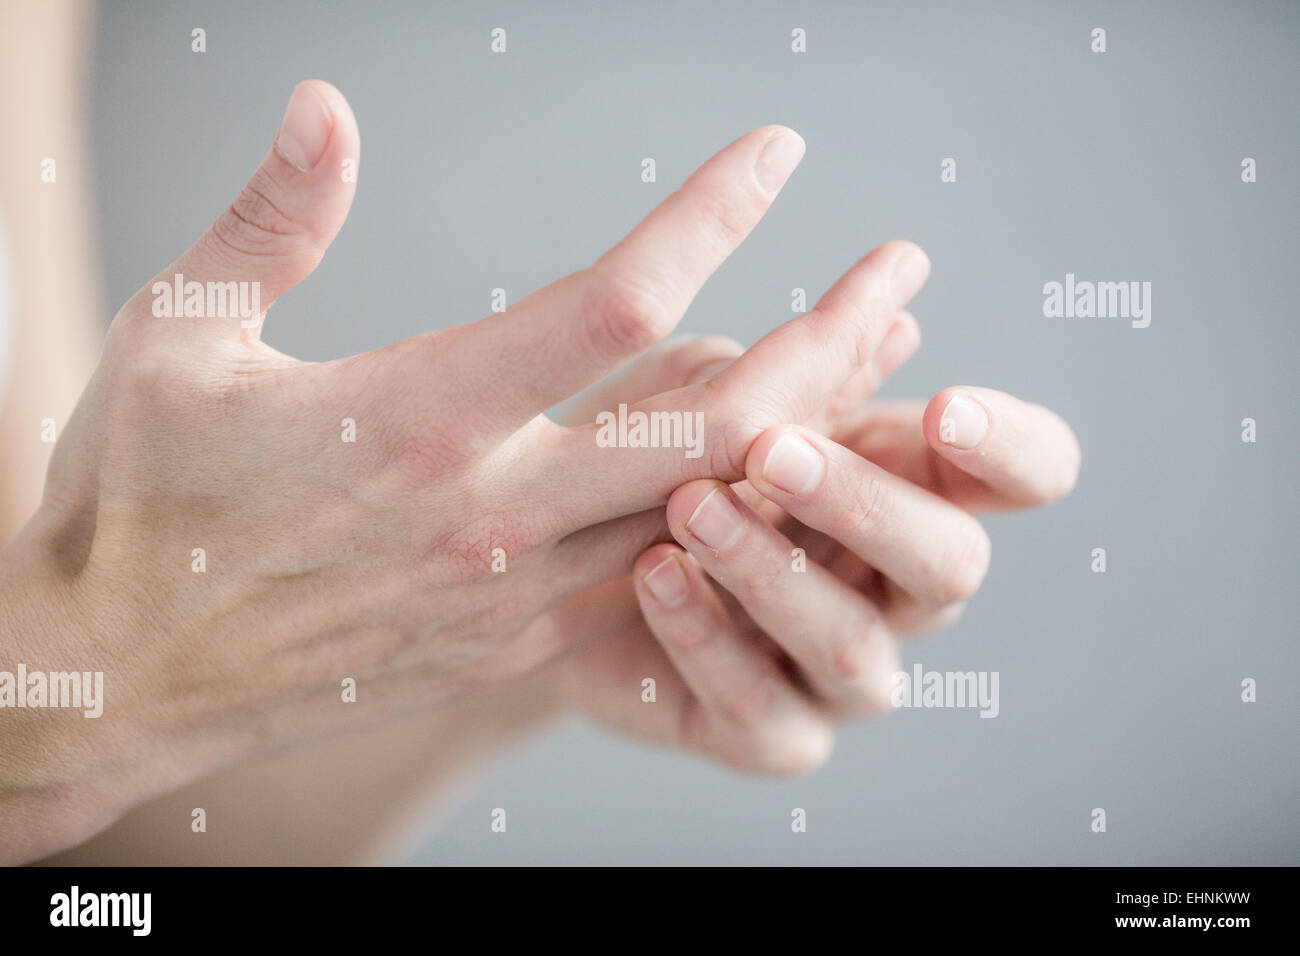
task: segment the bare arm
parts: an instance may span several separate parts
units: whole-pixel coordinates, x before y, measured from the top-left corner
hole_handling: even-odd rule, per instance
[[[93,8],[80,0],[20,0],[0,5],[0,115],[8,118],[0,143],[0,226],[7,234],[10,303],[13,313],[8,373],[0,382],[0,447],[6,449],[0,469],[0,545],[12,539],[38,506],[53,443],[42,441],[43,422],[52,421],[56,433],[60,433],[94,368],[104,330],[91,213],[90,165],[85,140],[85,72]]]

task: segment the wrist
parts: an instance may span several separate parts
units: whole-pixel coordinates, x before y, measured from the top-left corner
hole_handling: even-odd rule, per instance
[[[101,830],[134,805],[179,784],[193,769],[186,760],[168,759],[169,741],[147,731],[145,697],[125,638],[138,623],[122,619],[123,603],[111,600],[87,575],[70,573],[61,565],[56,542],[39,515],[10,546],[0,552],[0,754],[0,863],[24,862],[76,844]]]

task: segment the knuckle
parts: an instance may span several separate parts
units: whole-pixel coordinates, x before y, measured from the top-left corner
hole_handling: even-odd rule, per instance
[[[846,518],[850,525],[850,534],[858,538],[870,535],[882,527],[888,519],[894,505],[893,497],[886,483],[876,474],[868,473],[857,476],[852,487],[852,504]]]
[[[508,559],[529,554],[552,536],[550,528],[537,517],[537,513],[526,508],[505,505],[471,525],[471,538],[481,542],[485,553],[491,556],[495,549],[501,549]]]
[[[674,313],[665,294],[648,280],[622,275],[597,275],[584,294],[583,313],[586,317],[592,344],[601,356],[616,358],[638,353],[659,341],[674,324]]]
[[[753,211],[758,204],[757,197],[750,195],[738,196],[734,194],[723,193],[712,195],[701,201],[701,224],[722,247],[729,248],[739,246],[749,233],[754,216]]]
[[[778,599],[786,584],[785,569],[780,565],[765,565],[746,568],[741,571],[733,594],[739,601],[769,602]]]
[[[744,733],[755,733],[761,730],[764,720],[769,713],[773,692],[772,680],[767,675],[740,687],[734,688],[722,695],[720,702],[720,711],[729,724]]]
[[[400,429],[386,441],[385,470],[392,470],[411,478],[415,485],[422,486],[430,479],[463,463],[466,458],[465,450],[457,448],[453,439],[435,427],[423,424]]]
[[[745,464],[750,447],[770,424],[769,417],[752,404],[738,402],[729,395],[703,401],[707,453],[705,457],[709,468],[709,474],[724,482],[738,481],[746,477]],[[706,394],[713,391],[714,382],[711,380],[702,384]],[[720,422],[721,428],[711,427]]]
[[[676,653],[686,658],[697,659],[707,654],[709,649],[717,644],[718,635],[708,629],[696,628],[686,625],[677,624],[673,626],[659,626],[655,633],[662,643]]]
[[[830,643],[829,652],[828,670],[837,682],[850,685],[859,684],[868,674],[872,658],[871,645],[879,639],[881,622],[878,617],[871,616],[856,622],[853,626],[844,628],[837,633]]]
[[[258,169],[231,205],[230,210],[237,220],[246,224],[250,229],[263,236],[297,235],[303,231],[302,225],[292,216],[284,212],[271,197],[279,188],[264,169]]]
[[[225,212],[214,223],[209,233],[216,244],[241,256],[299,256],[306,259],[314,256],[307,226],[282,210],[272,199],[276,187],[264,170],[259,169]]]
[[[450,530],[428,549],[426,564],[437,574],[439,568],[451,567],[457,579],[479,579],[509,576],[493,574],[494,563],[498,557],[504,557],[507,570],[534,547],[534,529],[529,523],[514,520],[520,516],[504,512],[492,512]],[[493,601],[483,610],[483,621],[488,622],[510,618],[518,607],[531,601],[533,596],[524,588],[507,588],[494,597]]]
[[[834,324],[844,340],[844,346],[852,350],[855,368],[864,368],[871,362],[882,340],[894,310],[885,301],[874,297],[861,300],[845,294],[835,302],[836,309],[847,321]]]
[[[710,627],[692,627],[683,623],[674,624],[660,627],[656,633],[664,643],[685,654],[697,654],[717,642],[719,634]]]

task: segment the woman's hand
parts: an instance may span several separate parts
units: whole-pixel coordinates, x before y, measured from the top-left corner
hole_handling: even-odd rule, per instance
[[[706,475],[737,482],[750,444],[770,425],[806,421],[874,355],[893,316],[924,282],[929,262],[909,243],[885,245],[849,271],[815,310],[782,326],[713,379],[646,398],[636,409],[703,415],[705,430],[698,458],[678,448],[600,448],[594,427],[562,428],[542,412],[608,373],[670,332],[704,281],[753,228],[802,155],[802,140],[778,126],[756,130],[721,151],[597,263],[488,318],[338,361],[306,364],[260,342],[260,315],[231,314],[231,295],[264,309],[312,272],[342,224],[352,199],[360,139],[350,109],[335,88],[313,81],[296,89],[274,147],[239,197],[190,250],[127,303],[112,323],[99,368],[59,440],[40,512],[2,559],[7,596],[22,583],[36,596],[3,620],[6,656],[38,668],[104,672],[104,716],[96,721],[49,709],[3,712],[5,761],[0,769],[0,858],[25,859],[76,843],[137,802],[247,754],[504,687],[565,649],[569,632],[529,624],[567,598],[626,572],[638,554],[663,534],[663,504],[677,485]],[[356,703],[343,700],[346,678],[356,681]],[[215,291],[227,295],[226,311],[213,316]]]
[[[891,680],[898,667],[894,635],[931,630],[953,621],[985,576],[990,540],[968,511],[1032,507],[1048,503],[1071,490],[1079,469],[1080,451],[1070,427],[1054,413],[995,391],[971,387],[946,389],[929,402],[867,405],[861,400],[913,352],[920,341],[914,319],[902,312],[881,349],[812,422],[834,431],[829,438],[816,428],[780,426],[764,431],[745,457],[746,480],[732,486],[710,478],[686,483],[671,496],[666,514],[676,543],[657,544],[642,554],[629,578],[605,585],[556,611],[557,625],[609,636],[556,667],[552,678],[591,715],[622,730],[700,752],[742,769],[783,774],[808,769],[828,757],[837,720],[884,711],[890,704]],[[683,375],[707,374],[740,350],[724,340],[687,341],[643,360],[622,387],[652,389]],[[644,699],[646,678],[655,680],[653,704]]]

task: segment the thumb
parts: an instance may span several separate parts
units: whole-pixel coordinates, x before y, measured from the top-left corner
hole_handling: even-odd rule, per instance
[[[146,316],[195,320],[224,337],[257,337],[264,312],[281,296],[313,271],[344,222],[353,199],[359,152],[359,133],[349,104],[337,89],[321,80],[300,82],[292,94],[273,147],[233,203],[188,251],[136,295],[147,300]]]

